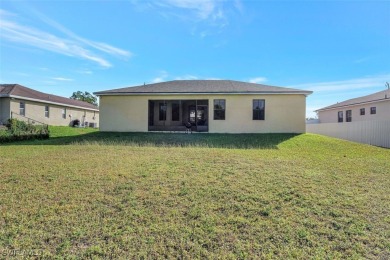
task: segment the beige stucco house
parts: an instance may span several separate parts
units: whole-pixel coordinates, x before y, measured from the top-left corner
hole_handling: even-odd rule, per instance
[[[99,121],[99,111],[98,107],[83,101],[75,100],[41,92],[16,84],[0,84],[0,124],[5,124],[9,118],[13,118],[51,125],[66,126],[70,125],[73,120],[79,120],[82,126],[89,126],[98,127]]]
[[[377,121],[390,120],[390,90],[388,89],[376,93],[348,100],[341,102],[316,110],[319,119],[319,123],[343,123],[363,121]]]
[[[97,92],[93,93],[99,96],[101,117],[100,126],[101,131],[141,132],[154,131],[185,131],[185,123],[191,123],[192,131],[216,133],[305,133],[305,125],[306,96],[313,92],[308,91],[227,80],[176,80],[171,81]]]

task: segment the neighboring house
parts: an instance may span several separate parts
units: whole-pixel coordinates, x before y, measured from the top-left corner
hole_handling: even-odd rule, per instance
[[[307,132],[325,135],[351,141],[390,148],[390,90],[385,90],[373,94],[348,100],[326,107],[316,110],[320,122],[316,124],[307,124],[306,128]]]
[[[390,90],[388,89],[383,91],[382,91],[369,95],[351,99],[316,110],[320,123],[344,123],[362,121],[371,121],[390,120]]]
[[[313,92],[308,91],[227,80],[178,80],[166,82],[95,92],[100,98],[100,110],[101,114],[100,131],[142,132],[153,131],[184,131],[186,122],[191,122],[192,131],[216,133],[305,133],[305,125],[306,96]]]
[[[2,122],[4,125],[9,118],[15,118],[23,120],[28,119],[38,122],[51,125],[60,125],[65,126],[70,125],[72,121],[78,119],[82,125],[94,126],[97,127],[99,122],[99,108],[96,106],[89,103],[44,93],[16,84],[0,84],[0,126]]]

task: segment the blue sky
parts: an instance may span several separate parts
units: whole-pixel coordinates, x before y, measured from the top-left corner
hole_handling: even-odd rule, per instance
[[[390,1],[304,1],[182,0],[54,1],[0,1],[0,83],[18,83],[41,91],[68,97],[75,91],[79,90],[92,92],[102,90],[176,79],[228,79],[310,90],[315,91],[307,100],[307,116],[315,116],[314,110],[347,99],[384,90],[386,81],[390,81]]]

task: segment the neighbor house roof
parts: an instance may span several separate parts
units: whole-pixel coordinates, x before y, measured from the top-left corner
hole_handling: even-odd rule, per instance
[[[229,80],[173,80],[175,81],[170,81],[123,88],[96,92],[93,94],[100,95],[124,95],[147,94],[301,94],[308,95],[312,93],[312,91],[308,91],[290,88],[277,87],[273,86]]]
[[[10,97],[46,103],[60,105],[64,105],[66,106],[98,111],[98,107],[89,103],[81,101],[63,97],[45,93],[34,90],[23,86],[18,84],[0,84],[0,97]]]
[[[381,101],[388,100],[390,101],[390,89],[386,89],[388,90],[385,90],[368,95],[356,98],[351,99],[331,105],[317,110],[314,112],[320,111],[333,109],[351,106],[356,105]]]

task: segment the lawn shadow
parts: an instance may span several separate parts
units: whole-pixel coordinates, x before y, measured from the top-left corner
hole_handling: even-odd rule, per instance
[[[112,145],[150,147],[194,147],[217,148],[242,149],[278,149],[277,145],[287,140],[300,135],[298,134],[223,134],[201,133],[186,134],[182,133],[163,133],[119,132],[94,132],[72,136],[54,137],[44,140],[38,140],[22,141],[4,144],[5,145]]]

